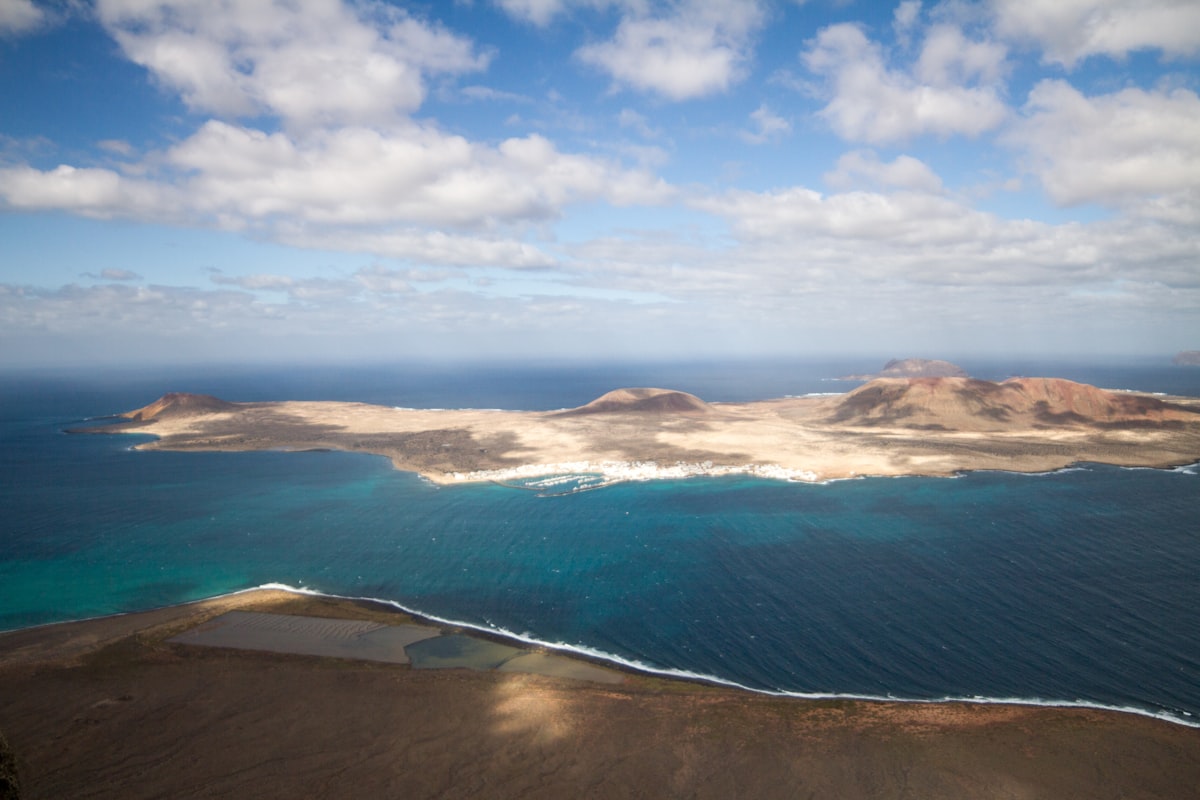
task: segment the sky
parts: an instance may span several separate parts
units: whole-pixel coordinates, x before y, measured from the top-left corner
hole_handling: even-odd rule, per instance
[[[901,0],[454,0],[406,3],[369,0],[0,0],[0,366],[249,362],[800,357],[851,354],[890,357],[1023,354],[1162,359],[1200,344],[1200,4],[1193,0]]]

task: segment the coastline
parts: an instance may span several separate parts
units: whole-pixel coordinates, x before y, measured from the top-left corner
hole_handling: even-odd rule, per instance
[[[332,797],[402,789],[410,796],[466,796],[486,785],[496,797],[581,793],[619,797],[636,785],[652,793],[727,796],[734,787],[758,796],[793,796],[798,787],[836,796],[984,796],[1021,787],[1037,796],[1176,797],[1200,780],[1200,730],[1120,711],[989,703],[869,701],[781,697],[630,671],[621,687],[537,676],[455,670],[424,670],[335,659],[204,648],[166,643],[167,637],[235,607],[396,622],[415,619],[377,603],[262,587],[180,606],[0,634],[0,727],[17,753],[28,797],[88,796],[283,796],[300,789]]]
[[[357,604],[377,610],[391,624],[424,625],[537,652],[547,652],[628,675],[741,692],[759,696],[818,702],[858,702],[925,706],[952,705],[1004,706],[1067,710],[1072,709],[1132,715],[1189,728],[1200,729],[1200,720],[1183,711],[1181,715],[1129,705],[1119,706],[1083,700],[1014,697],[952,696],[929,698],[871,694],[760,689],[713,675],[669,667],[659,667],[589,647],[540,639],[524,633],[431,614],[385,598],[334,594],[281,583],[269,583],[200,599],[148,609],[49,623],[0,632],[0,670],[26,660],[49,661],[76,656],[76,652],[105,646],[122,637],[185,621],[192,627],[232,610],[267,607],[291,600],[305,598],[337,604]],[[40,642],[58,642],[59,650],[46,650],[46,646],[10,645],[26,638]],[[100,630],[81,639],[72,639],[75,626]]]

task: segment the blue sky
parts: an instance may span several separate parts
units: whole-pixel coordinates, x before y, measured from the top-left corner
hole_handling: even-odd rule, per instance
[[[877,3],[833,0],[464,0],[434,4],[333,0],[0,0],[0,365],[246,361],[879,355],[1029,355],[1165,356],[1200,344],[1200,4],[1184,0],[1007,0]]]

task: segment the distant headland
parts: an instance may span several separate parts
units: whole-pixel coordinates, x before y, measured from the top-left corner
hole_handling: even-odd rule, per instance
[[[1184,351],[1177,354],[1173,359],[1173,363],[1178,366],[1200,366],[1200,351]]]
[[[123,415],[123,421],[86,432],[154,434],[157,439],[137,446],[142,449],[243,451],[332,449],[384,455],[399,469],[416,472],[436,483],[487,481],[510,482],[551,475],[589,475],[595,486],[623,480],[742,474],[801,481],[818,481],[866,476],[945,475],[983,469],[1038,473],[1085,461],[1125,466],[1168,467],[1200,460],[1200,398],[1164,397],[1103,389],[1058,378],[1014,378],[1001,382],[953,377],[878,377],[843,395],[782,398],[742,403],[707,402],[686,392],[657,388],[620,388],[580,407],[555,411],[443,410],[404,409],[347,402],[231,402],[204,395],[174,393]]]

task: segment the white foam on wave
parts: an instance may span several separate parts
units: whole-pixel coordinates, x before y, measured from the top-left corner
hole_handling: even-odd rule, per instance
[[[657,480],[680,480],[703,477],[739,476],[820,485],[827,485],[849,480],[926,478],[959,479],[974,473],[992,473],[1028,477],[1051,477],[1067,473],[1094,471],[1091,465],[1080,463],[1050,470],[1033,472],[999,469],[961,470],[947,475],[927,475],[911,474],[881,475],[865,474],[840,477],[822,477],[816,472],[773,464],[716,465],[711,462],[680,462],[665,465],[652,461],[603,461],[597,462],[579,461],[543,464],[528,464],[511,468],[449,473],[454,483],[493,482],[503,484],[534,479],[564,482],[584,476],[600,478],[600,482],[584,488],[598,488],[626,482],[645,482]],[[1200,474],[1200,462],[1171,468],[1147,467],[1118,467],[1127,470],[1149,470],[1193,475]]]
[[[971,696],[946,696],[938,698],[915,698],[887,695],[759,689],[713,675],[675,668],[654,666],[638,660],[624,657],[585,645],[543,640],[528,633],[516,633],[501,626],[483,625],[433,615],[404,605],[396,601],[373,597],[337,595],[280,583],[268,583],[254,588],[290,591],[307,595],[373,602],[391,606],[406,613],[441,624],[500,636],[532,646],[540,647],[604,662],[637,672],[671,678],[717,685],[763,695],[813,700],[855,700],[877,702],[896,702],[922,704],[959,703],[990,705],[1010,705],[1053,708],[1075,708],[1132,714],[1193,728],[1200,728],[1200,721],[1187,712],[1156,711],[1135,706],[1118,706],[1083,700],[1067,700],[1036,698]],[[248,589],[230,593],[231,595],[254,590]]]
[[[1129,471],[1163,471],[1178,474],[1195,475],[1200,474],[1200,461],[1194,463],[1181,465],[1165,469],[1153,467],[1147,467],[1131,466],[1121,467],[1121,469]]]
[[[392,406],[393,410],[408,412],[457,412],[462,411],[502,413],[508,412],[517,413],[527,413],[523,411],[514,409],[488,408],[436,408],[438,407],[427,408]]]
[[[716,477],[738,475],[808,483],[821,482],[820,475],[811,471],[784,467],[776,464],[752,464],[733,466],[716,465],[711,462],[681,462],[665,465],[652,461],[578,461],[547,464],[529,464],[511,468],[451,473],[450,477],[456,482],[508,482],[534,478],[579,475],[600,475],[607,483],[659,480],[677,480],[698,477]]]

